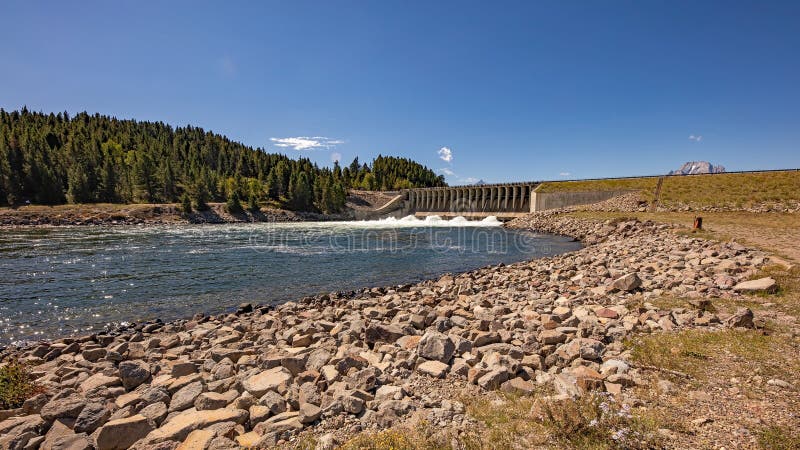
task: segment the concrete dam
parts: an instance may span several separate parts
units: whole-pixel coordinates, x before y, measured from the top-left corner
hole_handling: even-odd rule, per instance
[[[545,193],[535,192],[542,182],[518,182],[520,183],[407,189],[396,192],[394,198],[381,207],[358,219],[367,219],[385,217],[401,217],[412,214],[421,217],[435,215],[443,217],[451,217],[462,216],[468,218],[481,218],[493,216],[503,219],[512,219],[532,212],[583,204],[596,203],[629,192],[624,191],[559,192]]]

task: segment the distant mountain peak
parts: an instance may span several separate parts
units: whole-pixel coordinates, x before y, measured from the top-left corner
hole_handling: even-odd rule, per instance
[[[714,165],[706,161],[692,161],[684,163],[678,170],[669,171],[669,175],[692,175],[701,174],[722,173],[726,171],[724,166],[718,165]]]

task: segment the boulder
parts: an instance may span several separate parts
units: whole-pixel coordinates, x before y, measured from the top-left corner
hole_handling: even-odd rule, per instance
[[[157,402],[149,405],[141,409],[138,413],[154,421],[155,423],[160,425],[167,416],[168,414],[168,409],[167,405],[163,402]]]
[[[318,406],[308,403],[304,403],[300,405],[298,418],[301,423],[306,424],[315,422],[319,418],[321,414],[321,410]]]
[[[741,282],[732,287],[735,292],[749,293],[757,293],[759,292],[772,293],[776,292],[778,288],[777,283],[774,279],[769,277]]]
[[[98,430],[96,437],[97,450],[122,450],[131,447],[134,443],[148,435],[155,428],[154,423],[145,417],[137,414],[131,417],[110,421]]]
[[[150,378],[150,370],[148,364],[141,360],[133,360],[129,361],[124,361],[119,364],[119,373],[124,387],[128,390],[134,389],[145,382]]]
[[[494,390],[498,389],[501,385],[503,383],[509,379],[509,372],[503,368],[499,368],[492,370],[482,376],[477,380],[477,384],[481,387],[487,390]]]
[[[282,367],[275,367],[247,378],[242,383],[242,387],[248,392],[257,397],[261,397],[269,391],[284,391],[287,385],[292,379],[291,373],[286,369]]]
[[[455,351],[455,345],[450,337],[442,333],[430,331],[423,335],[419,342],[417,349],[419,355],[426,359],[438,361],[446,364],[452,357]]]
[[[93,432],[107,421],[111,414],[111,411],[102,403],[88,403],[78,416],[76,420],[73,428],[76,433],[91,433]]]
[[[746,328],[755,328],[754,320],[754,315],[752,311],[747,307],[737,308],[736,313],[726,320],[726,325],[730,327],[737,328],[737,327]]]
[[[431,376],[435,378],[443,378],[447,372],[450,367],[446,364],[438,361],[425,361],[417,367],[417,371],[423,374]]]
[[[519,377],[516,377],[502,383],[500,387],[502,391],[514,394],[524,395],[528,395],[533,394],[536,390],[536,385],[529,381],[523,379]]]
[[[66,397],[53,399],[43,406],[40,413],[41,417],[46,421],[51,422],[56,419],[65,418],[77,418],[86,405],[86,400],[83,396],[76,394],[72,394]]]
[[[195,430],[190,433],[176,449],[177,450],[184,450],[207,449],[217,434],[212,430],[203,429],[205,430]]]
[[[543,344],[547,345],[552,344],[556,344],[565,342],[567,338],[567,335],[557,330],[553,329],[554,330],[544,330],[538,334],[538,340]]]
[[[641,286],[642,282],[636,273],[629,273],[618,278],[613,281],[612,287],[621,291],[632,291],[636,289]]]
[[[398,339],[406,334],[401,328],[395,325],[389,325],[378,323],[372,323],[366,328],[365,333],[366,342],[369,343],[383,342],[388,343],[393,343]]]
[[[237,396],[237,391],[232,391],[228,393],[223,394],[215,392],[206,392],[199,395],[194,401],[194,405],[197,410],[207,410],[223,408],[233,401]]]
[[[204,389],[202,381],[198,381],[185,386],[177,391],[172,397],[169,407],[169,412],[177,411],[181,411],[189,408],[194,405],[195,401],[202,393]]]
[[[192,431],[210,426],[218,423],[227,422],[243,423],[248,418],[248,412],[244,410],[223,408],[215,410],[198,411],[191,409],[183,412],[172,417],[164,424],[147,435],[144,441],[150,445],[167,441],[183,441]]]
[[[107,376],[102,373],[98,373],[91,376],[85,380],[80,384],[80,391],[87,392],[100,387],[109,387],[118,386],[122,384],[120,377],[113,377]]]

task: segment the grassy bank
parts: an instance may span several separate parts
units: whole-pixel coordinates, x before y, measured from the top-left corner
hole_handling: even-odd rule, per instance
[[[697,207],[719,206],[742,207],[773,202],[800,202],[800,171],[787,171],[681,176],[670,176],[664,177],[660,198],[660,203],[665,206],[690,205]],[[658,177],[645,177],[641,178],[592,180],[556,182],[545,182],[537,192],[632,190],[640,191],[644,200],[650,201],[654,200]]]

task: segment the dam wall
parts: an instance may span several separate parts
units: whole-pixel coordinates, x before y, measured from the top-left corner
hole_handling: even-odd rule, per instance
[[[573,192],[569,191],[553,192],[542,193],[534,191],[531,195],[531,212],[543,211],[548,210],[580,205],[592,204],[607,200],[617,196],[623,195],[633,191],[630,190],[611,190],[607,191],[577,191]]]

